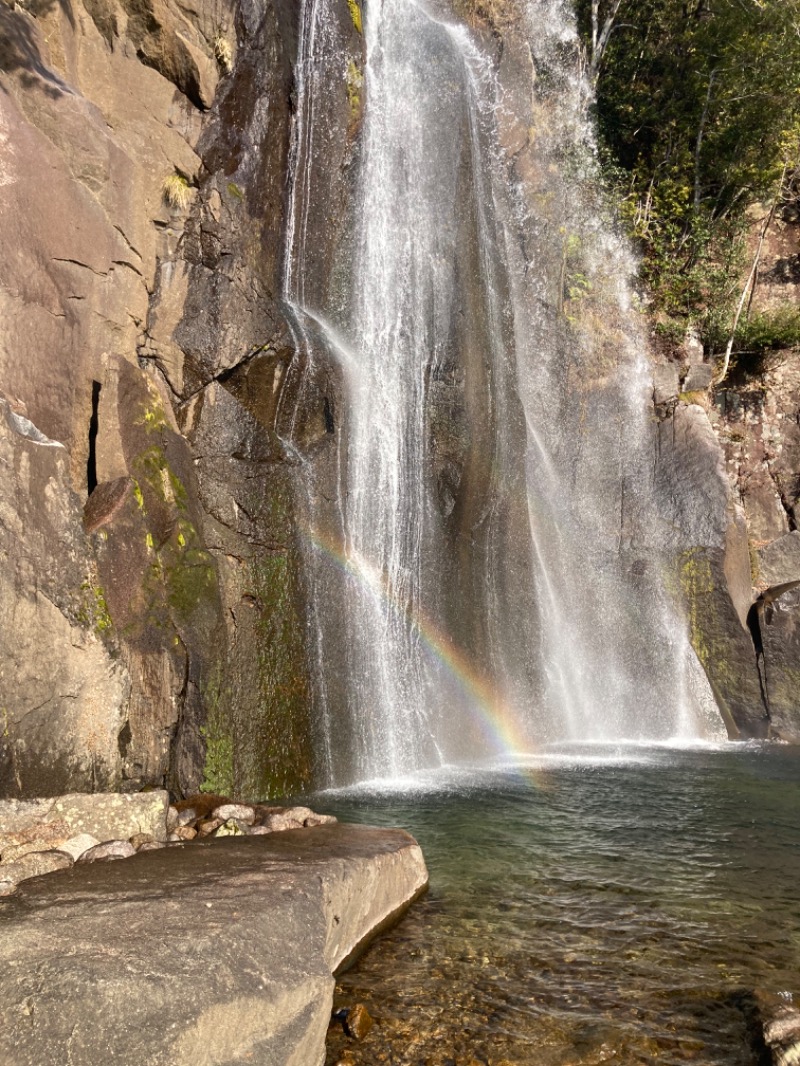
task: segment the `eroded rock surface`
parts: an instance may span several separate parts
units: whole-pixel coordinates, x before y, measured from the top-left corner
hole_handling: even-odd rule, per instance
[[[6,472],[0,490],[0,648],[6,665],[0,683],[0,795],[56,795],[62,792],[169,784],[177,793],[195,790],[209,773],[227,793],[264,796],[298,789],[310,776],[303,625],[293,551],[293,487],[273,424],[291,351],[277,305],[296,11],[286,1],[178,5],[169,0],[78,0],[66,6],[41,0],[27,5],[0,5],[0,147],[0,452]]]
[[[94,1066],[103,1061],[129,1066],[214,1066],[255,1060],[275,1066],[320,1066],[333,998],[333,973],[382,924],[396,917],[426,887],[427,875],[419,847],[404,831],[337,825],[148,851],[124,862],[84,865],[22,885],[14,897],[0,898],[0,1060],[7,1066]],[[187,997],[187,982],[198,991]]]

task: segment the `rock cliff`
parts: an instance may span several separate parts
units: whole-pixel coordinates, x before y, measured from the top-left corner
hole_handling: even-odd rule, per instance
[[[304,576],[296,539],[304,515],[296,471],[300,455],[314,456],[318,491],[334,487],[341,400],[334,367],[307,375],[293,344],[280,305],[298,11],[292,0],[28,0],[0,3],[0,559],[0,795],[21,796],[164,785],[181,794],[201,787],[252,798],[290,792],[309,784],[313,775]],[[696,350],[677,361],[664,356],[655,367],[653,479],[662,507],[658,537],[668,539],[676,563],[670,580],[731,735],[800,738],[793,694],[800,650],[797,634],[799,442],[797,363],[784,362],[753,388],[721,391],[708,403],[711,369]],[[487,429],[479,331],[467,316],[461,355],[431,388],[431,453],[440,508],[454,528],[467,528],[488,473],[481,461]],[[343,0],[332,32],[341,37],[341,91],[327,99],[327,196],[304,207],[319,238],[308,283],[336,287],[335,260],[353,227],[346,190],[361,118],[361,36],[350,4]],[[547,122],[530,101],[531,55],[494,42],[509,92],[503,138],[513,181],[532,181],[531,120]],[[318,219],[322,202],[340,207]]]
[[[291,352],[277,305],[291,107],[295,6],[284,2],[236,5],[34,0],[0,6],[0,315],[0,443],[5,468],[0,493],[0,621],[4,662],[0,683],[0,792],[10,795],[51,795],[73,790],[167,784],[178,792],[196,789],[205,779],[217,789],[262,796],[307,784],[311,769],[300,583],[294,548],[292,468],[273,430]]]

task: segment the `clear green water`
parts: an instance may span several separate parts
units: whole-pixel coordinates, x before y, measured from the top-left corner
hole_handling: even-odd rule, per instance
[[[316,805],[346,820],[407,827],[422,844],[430,870],[431,891],[338,982],[337,1006],[364,1002],[377,1024],[360,1044],[331,1029],[328,1062],[439,1066],[574,1066],[604,1062],[748,1066],[763,1061],[755,1035],[757,993],[800,993],[800,749],[731,747],[726,750],[601,752],[544,760],[523,775],[511,771],[459,772],[392,792],[362,790],[316,797]]]

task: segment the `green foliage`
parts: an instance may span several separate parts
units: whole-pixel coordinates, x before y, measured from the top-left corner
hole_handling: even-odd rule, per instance
[[[727,341],[752,253],[746,255],[747,209],[764,203],[763,214],[788,189],[800,159],[800,0],[600,0],[598,31],[607,23],[612,27],[604,52],[597,43],[602,33],[592,34],[592,0],[577,0],[577,11],[589,67],[596,77],[598,120],[607,172],[620,200],[622,220],[640,245],[643,280],[648,284],[660,325],[676,336],[694,325],[712,352]]]
[[[206,744],[206,754],[203,780],[200,786],[200,791],[218,795],[232,795],[234,784],[233,755],[233,744],[231,736],[210,727],[201,727],[200,732]]]
[[[775,352],[800,348],[800,309],[793,306],[784,306],[777,309],[755,313],[749,319],[741,318],[735,334],[731,365],[734,377],[747,378],[760,375],[769,368]],[[710,340],[715,351],[722,348],[727,339],[727,335],[718,335]]]
[[[104,590],[92,577],[88,577],[80,586],[81,596],[81,604],[77,616],[79,623],[93,630],[97,636],[101,636],[112,628],[113,623],[110,616]]]

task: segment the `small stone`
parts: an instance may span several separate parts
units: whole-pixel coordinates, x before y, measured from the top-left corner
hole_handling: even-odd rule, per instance
[[[179,812],[174,806],[169,806],[166,819],[166,825],[167,833],[171,833],[178,824]]]
[[[71,856],[59,851],[43,851],[28,854],[16,862],[2,866],[2,877],[4,881],[12,881],[16,883],[24,880],[71,867],[73,863]]]
[[[197,827],[198,835],[201,837],[209,836],[211,834],[223,824],[222,819],[209,819],[198,822]]]
[[[152,835],[144,833],[133,834],[130,840],[131,845],[138,851],[141,847],[143,845],[154,841]]]
[[[197,835],[197,830],[191,826],[185,825],[178,825],[170,835],[169,839],[172,841],[175,840],[189,841],[194,839]]]
[[[167,846],[164,842],[156,841],[149,841],[142,843],[138,848],[136,853],[154,850],[162,849]]]
[[[128,840],[111,840],[99,844],[89,849],[80,856],[78,862],[82,863],[113,860],[127,858],[135,854],[136,850]]]
[[[214,834],[216,837],[220,837],[240,835],[244,835],[245,831],[234,819],[228,820],[216,830]]]
[[[194,808],[190,807],[179,811],[175,828],[177,828],[192,825],[198,820],[198,813]]]
[[[10,895],[16,891],[16,884],[14,881],[6,879],[0,879],[0,897]]]
[[[373,1026],[373,1020],[369,1014],[366,1007],[362,1004],[356,1004],[344,1013],[343,1024],[345,1033],[352,1038],[360,1041],[364,1038]]]
[[[83,833],[75,836],[66,841],[60,846],[59,850],[71,855],[75,862],[88,850],[100,844],[100,841],[92,835],[87,833]]]
[[[244,825],[252,825],[255,820],[255,812],[254,808],[248,805],[240,804],[225,804],[216,808],[213,812],[212,817],[216,820],[218,818],[225,822],[234,819]]]
[[[316,813],[312,812],[311,816],[307,817],[304,821],[303,825],[306,827],[310,827],[324,825],[336,824],[338,820],[335,816]]]
[[[274,832],[271,828],[261,825],[247,827],[247,835],[268,835]]]

